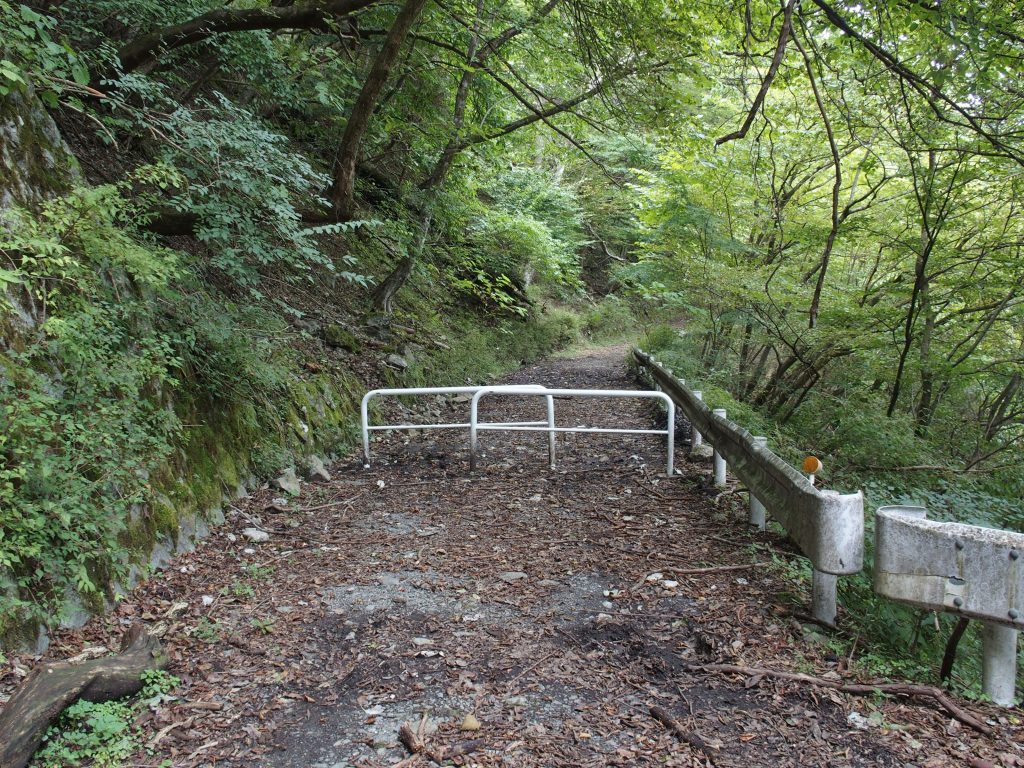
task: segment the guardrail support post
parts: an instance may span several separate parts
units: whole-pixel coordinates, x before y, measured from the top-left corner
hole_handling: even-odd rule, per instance
[[[713,460],[714,470],[714,484],[718,487],[724,487],[726,484],[726,475],[727,467],[725,457],[718,451],[718,446],[714,446]],[[727,413],[725,409],[713,409],[713,414],[722,418],[726,418]]]
[[[814,618],[830,626],[834,626],[837,613],[837,583],[838,579],[836,575],[824,573],[813,568],[812,573],[812,614]]]
[[[999,706],[1012,706],[1014,702],[1016,671],[1018,631],[1013,628],[985,621],[982,625],[982,664],[983,692]]]
[[[749,490],[749,523],[760,531],[765,530],[766,524],[766,509],[760,500],[754,495],[753,490]],[[767,437],[761,436],[753,436],[754,446],[763,447],[767,446]]]
[[[691,422],[691,451],[694,451],[702,445],[703,439],[702,435]],[[703,400],[703,395],[701,390],[694,390],[693,394],[696,400]]]
[[[556,434],[554,430],[555,424],[555,415],[554,398],[550,395],[546,397],[548,428],[549,426],[548,437],[549,463],[549,469],[555,469],[556,463]]]

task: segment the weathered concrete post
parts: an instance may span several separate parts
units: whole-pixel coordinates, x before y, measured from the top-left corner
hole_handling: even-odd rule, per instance
[[[720,452],[717,445],[714,448],[713,458],[714,466],[714,484],[718,487],[724,487],[726,484],[726,473],[727,467],[725,458]],[[713,410],[713,414],[722,418],[726,418],[727,414],[725,409],[718,408]]]
[[[703,441],[701,433],[691,423],[691,452],[694,452],[701,447]],[[703,400],[703,393],[699,390],[694,390],[693,394],[696,400],[700,401]]]
[[[837,613],[837,586],[838,576],[831,574],[827,574],[812,568],[812,615],[818,620],[830,626],[834,626]]]
[[[1013,628],[990,622],[982,622],[982,664],[983,692],[1000,706],[1010,706],[1014,705],[1016,672],[1018,631]]]
[[[834,625],[837,612],[837,589],[838,577],[833,574],[828,574],[812,568],[812,615],[820,621],[830,626]],[[815,475],[822,470],[822,463],[816,457],[808,456],[803,463],[803,468],[811,485],[815,485]]]
[[[766,509],[762,503],[755,495],[752,489],[749,493],[749,524],[762,531],[766,528]],[[753,444],[758,447],[767,447],[767,437],[761,436],[753,436]]]

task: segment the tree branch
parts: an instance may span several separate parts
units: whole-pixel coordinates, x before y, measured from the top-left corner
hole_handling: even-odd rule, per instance
[[[796,0],[789,0],[784,9],[784,15],[774,55],[768,71],[740,129],[736,131],[718,138],[715,142],[716,147],[733,140],[745,138],[757,114],[760,109],[784,58],[787,45],[792,29],[792,16]]]
[[[159,53],[200,42],[220,33],[259,30],[296,29],[326,29],[332,19],[345,16],[373,4],[378,0],[327,0],[327,2],[284,7],[221,9],[208,12],[189,21],[160,28],[138,38],[122,47],[118,53],[122,70],[128,73],[156,59]]]

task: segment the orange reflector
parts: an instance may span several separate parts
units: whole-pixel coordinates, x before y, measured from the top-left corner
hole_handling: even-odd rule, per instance
[[[807,456],[803,462],[803,471],[809,474],[817,474],[823,467],[822,463],[816,456]]]

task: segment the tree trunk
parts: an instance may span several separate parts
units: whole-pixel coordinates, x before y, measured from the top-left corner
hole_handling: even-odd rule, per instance
[[[393,299],[411,275],[415,265],[425,249],[431,228],[432,217],[429,210],[423,214],[420,224],[420,230],[414,249],[402,257],[396,266],[386,279],[379,285],[373,296],[374,306],[377,310],[390,315],[393,308]]]
[[[912,159],[911,166],[915,174],[914,184],[921,216],[920,243],[915,262],[915,280],[904,322],[904,336],[897,367],[886,413],[887,418],[892,418],[898,406],[907,360],[914,341],[916,322],[920,312],[922,290],[927,294],[929,278],[927,270],[930,256],[935,244],[944,216],[940,211],[932,220],[932,206],[935,201],[933,191],[937,167],[937,154],[935,150],[928,150],[928,171],[922,180]]]
[[[921,313],[924,317],[924,324],[921,335],[919,348],[920,374],[921,389],[918,403],[915,414],[915,434],[922,438],[931,424],[935,406],[934,397],[935,375],[931,352],[931,344],[936,325],[936,313],[930,301],[930,283],[926,280],[921,292]]]
[[[389,275],[378,287],[373,296],[375,309],[386,314],[391,314],[393,310],[393,301],[395,296],[410,276],[415,265],[415,259],[410,255],[405,255],[399,261],[395,268]]]
[[[359,150],[371,116],[377,104],[385,84],[411,28],[419,17],[428,0],[406,0],[398,14],[375,60],[352,109],[339,148],[332,192],[332,201],[335,212],[341,220],[352,219],[354,190]]]
[[[97,659],[77,665],[58,663],[37,666],[21,685],[0,713],[0,768],[24,768],[37,750],[47,729],[65,709],[79,699],[95,702],[108,701],[137,693],[143,686],[141,676],[144,671],[165,668],[169,660],[157,639],[144,631],[141,624],[135,624],[124,636],[119,656]]]

